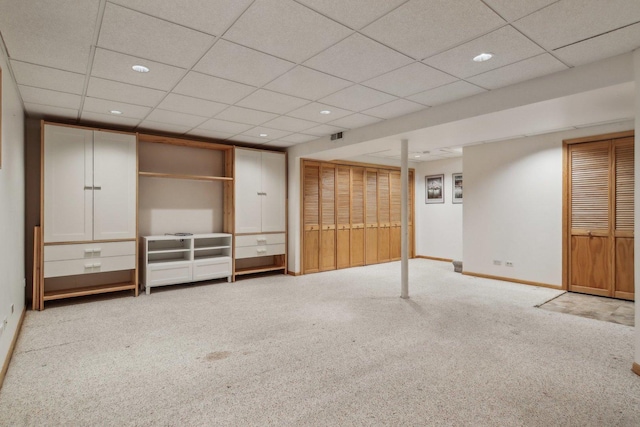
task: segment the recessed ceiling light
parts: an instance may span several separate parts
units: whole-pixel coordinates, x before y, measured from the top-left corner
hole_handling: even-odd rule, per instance
[[[490,59],[494,56],[492,53],[481,53],[473,58],[473,61],[478,62],[482,62],[486,61]]]
[[[261,137],[266,137],[269,135],[265,133],[262,133],[258,135]]]
[[[132,68],[134,71],[142,73],[146,73],[150,71],[151,70],[147,67],[142,65],[136,65],[132,66]]]
[[[418,155],[413,156],[416,158],[420,158],[422,156]]]
[[[327,115],[331,113],[331,111],[329,110],[323,110],[319,112],[321,113],[319,114]]]
[[[119,115],[123,114],[122,111],[116,110],[110,110],[110,113],[115,115]]]

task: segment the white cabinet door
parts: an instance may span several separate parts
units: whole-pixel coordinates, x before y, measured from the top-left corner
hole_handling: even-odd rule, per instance
[[[105,240],[135,238],[136,234],[136,189],[137,183],[136,176],[137,172],[136,161],[136,140],[134,135],[109,132],[94,131],[94,195],[93,240]]]
[[[48,125],[44,126],[44,242],[92,241],[93,173],[93,166],[92,131],[83,129]]]
[[[285,222],[286,216],[285,208],[286,204],[286,174],[285,153],[262,152],[262,174],[261,178],[263,195],[261,207],[262,215],[262,232],[284,232],[286,226]]]
[[[261,196],[262,191],[261,186],[261,152],[256,150],[235,149],[235,220],[235,233],[257,233],[261,232]]]

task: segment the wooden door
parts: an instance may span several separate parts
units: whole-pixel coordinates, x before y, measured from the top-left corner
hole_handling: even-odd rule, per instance
[[[571,145],[568,150],[569,158],[568,190],[569,222],[569,277],[568,290],[602,296],[633,299],[633,223],[634,219],[633,206],[633,137],[619,140],[595,142]]]
[[[385,262],[390,261],[390,229],[391,225],[390,212],[390,179],[388,170],[378,170],[378,217],[378,262]]]
[[[365,169],[360,167],[351,167],[351,193],[352,197],[351,208],[351,233],[350,252],[351,250],[350,260],[351,266],[361,266],[365,264]]]
[[[261,177],[261,232],[285,232],[286,228],[286,157],[284,153],[268,152],[262,152]]]
[[[135,135],[110,132],[94,131],[94,191],[93,240],[131,239],[136,237],[137,229],[136,221],[137,217],[137,160],[136,139]]]
[[[317,272],[320,268],[320,181],[320,167],[319,163],[309,162],[303,162],[303,219],[304,223],[303,238],[304,249],[303,264],[303,273]]]
[[[378,217],[377,170],[371,170],[367,169],[365,173],[366,178],[365,185],[366,191],[365,195],[366,211],[366,215],[365,219],[366,223],[365,248],[365,263],[368,265],[378,263]]]
[[[337,190],[336,197],[336,213],[337,217],[336,244],[336,260],[337,268],[345,268],[351,265],[350,260],[351,250],[350,246],[351,240],[351,168],[347,166],[338,166],[336,169]]]
[[[390,253],[391,260],[397,260],[401,259],[401,173],[393,171],[389,173],[390,183]]]
[[[408,194],[408,251],[408,257],[412,259],[415,255],[414,223],[415,201],[415,179],[413,171],[409,171]]]
[[[45,125],[44,130],[43,155],[44,215],[43,222],[44,242],[56,242],[89,241],[93,239],[93,132],[90,130],[50,125]]]
[[[236,148],[235,151],[235,220],[235,233],[261,233],[261,195],[262,191],[261,180],[261,175],[262,161],[261,152],[257,150],[243,149]]]
[[[320,252],[320,271],[336,269],[336,193],[335,189],[336,183],[336,165],[322,164],[320,168],[321,184],[320,198],[321,202],[321,229]]]

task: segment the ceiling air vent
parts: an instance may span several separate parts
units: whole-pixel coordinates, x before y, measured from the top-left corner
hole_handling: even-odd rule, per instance
[[[331,139],[332,141],[340,139],[344,138],[343,137],[343,132],[339,132],[331,135]]]

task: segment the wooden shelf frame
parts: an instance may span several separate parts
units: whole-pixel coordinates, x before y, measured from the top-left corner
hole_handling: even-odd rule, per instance
[[[137,174],[141,177],[163,178],[174,179],[192,180],[211,181],[233,181],[233,177],[209,176],[194,175],[182,174],[176,174],[153,172],[147,172],[141,171]]]
[[[129,290],[136,290],[138,284],[134,282],[124,282],[122,283],[109,284],[68,289],[45,291],[43,301],[49,301],[77,297],[94,295],[113,292]]]

